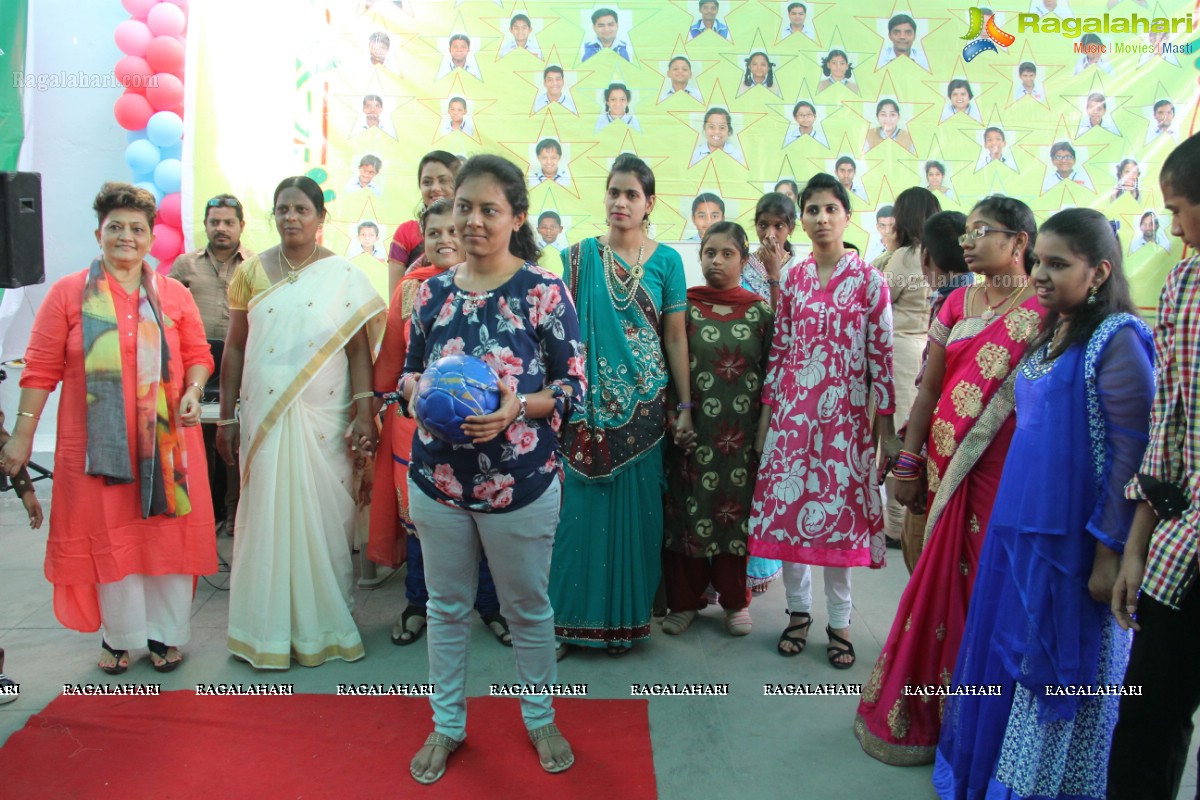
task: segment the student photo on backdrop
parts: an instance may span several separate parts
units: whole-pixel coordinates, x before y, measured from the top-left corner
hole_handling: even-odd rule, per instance
[[[364,190],[369,190],[378,196],[382,196],[383,183],[379,176],[383,168],[382,160],[378,156],[371,154],[366,154],[361,157],[358,163],[357,174],[346,186],[346,193],[352,193]]]
[[[543,89],[535,98],[533,113],[537,113],[553,103],[559,104],[566,110],[573,114],[579,115],[569,90],[566,85],[566,79],[564,71],[560,65],[553,64],[546,67],[543,73]]]
[[[908,14],[896,14],[887,21],[887,44],[882,48],[877,66],[881,68],[901,57],[908,57],[924,70],[929,71],[929,63],[918,41],[917,22]]]
[[[570,188],[571,180],[561,143],[553,138],[544,138],[535,145],[534,161],[531,166],[530,177],[530,187],[534,188],[548,181]]]
[[[1079,40],[1079,44],[1084,53],[1077,59],[1074,74],[1079,75],[1092,66],[1111,76],[1113,72],[1113,66],[1107,55],[1107,47],[1099,35],[1090,32],[1082,35]]]
[[[352,259],[360,255],[367,254],[380,261],[386,261],[387,255],[385,246],[381,240],[381,233],[379,225],[374,220],[362,220],[354,226],[353,232],[354,236],[347,253],[347,257]]]
[[[695,229],[695,234],[687,238],[686,241],[701,241],[707,231],[712,225],[725,220],[726,206],[724,201],[718,194],[710,192],[700,192],[691,203],[691,213],[690,217],[692,225]]]
[[[368,36],[367,47],[368,55],[371,67],[380,66],[395,72],[399,72],[390,51],[391,45],[390,37],[385,31],[374,31]]]
[[[1049,161],[1051,169],[1047,173],[1043,183],[1042,192],[1047,192],[1064,182],[1073,183],[1090,189],[1094,188],[1090,179],[1085,171],[1077,167],[1077,154],[1075,149],[1068,141],[1060,141],[1053,144],[1049,151]]]
[[[1115,167],[1116,184],[1110,195],[1110,200],[1115,202],[1124,196],[1131,197],[1135,202],[1141,200],[1140,181],[1141,168],[1137,160],[1132,157],[1124,157]]]
[[[1083,107],[1083,115],[1077,133],[1077,138],[1094,128],[1101,128],[1117,136],[1121,135],[1108,110],[1106,96],[1100,92],[1091,92],[1085,99]]]
[[[1026,61],[1019,64],[1017,70],[1017,79],[1014,84],[1013,101],[1021,100],[1026,97],[1030,97],[1039,102],[1044,102],[1045,96],[1045,90],[1039,77],[1037,67],[1033,62]]]
[[[842,155],[834,161],[833,171],[837,179],[848,192],[866,201],[867,197],[865,190],[861,182],[861,178],[856,161],[850,155]]]
[[[559,250],[567,248],[568,244],[565,234],[564,220],[560,214],[553,210],[544,210],[537,218],[536,231],[538,244],[542,249],[551,248]]]
[[[719,0],[701,0],[698,4],[699,18],[689,27],[688,38],[693,39],[708,31],[713,31],[719,36],[727,40],[730,38],[730,32],[727,24],[718,17],[719,11]]]
[[[524,50],[541,59],[541,52],[533,31],[533,22],[526,14],[518,13],[510,19],[509,30],[500,47],[499,56],[503,57],[516,50]]]
[[[618,121],[623,122],[628,126],[641,133],[641,127],[631,106],[632,96],[628,87],[622,83],[612,83],[604,90],[602,99],[603,109],[597,119],[595,130],[599,131]]]
[[[1153,244],[1168,252],[1171,250],[1171,243],[1157,216],[1156,212],[1152,210],[1146,210],[1139,219],[1138,228],[1133,237],[1129,252],[1134,253],[1148,244]]]
[[[816,38],[812,24],[808,17],[808,9],[806,4],[801,2],[788,2],[785,8],[780,35],[781,40],[795,33],[802,33],[811,39]]]
[[[614,7],[596,9],[590,16],[592,35],[583,42],[580,61],[586,61],[603,51],[610,51],[628,62],[633,62],[633,48],[623,30],[628,30],[632,23],[632,12],[618,10]]]
[[[1178,128],[1175,122],[1175,107],[1170,99],[1163,98],[1156,101],[1152,106],[1149,125],[1144,143],[1149,144],[1161,136],[1166,136],[1173,140],[1178,140]]]
[[[445,136],[458,131],[468,136],[475,136],[472,117],[469,111],[468,101],[464,97],[456,96],[448,99],[446,109],[439,132],[439,136]]]
[[[388,113],[385,109],[384,99],[379,94],[369,94],[364,96],[362,100],[361,111],[351,132],[351,137],[375,129],[392,138],[396,139],[396,131]]]
[[[832,49],[820,61],[822,75],[824,76],[817,86],[817,92],[819,93],[836,84],[844,85],[847,89],[859,95],[859,87],[852,77],[854,68],[846,52],[839,49]]]
[[[482,80],[482,75],[475,56],[472,51],[472,43],[470,37],[464,33],[459,32],[451,35],[447,41],[447,51],[443,59],[437,76],[438,80],[458,70]]]
[[[807,136],[818,142],[825,148],[830,147],[817,113],[815,105],[807,100],[800,100],[793,106],[792,115],[795,124],[789,126],[784,142],[784,147]]]
[[[964,114],[978,122],[982,123],[982,117],[978,106],[974,101],[974,93],[967,79],[956,78],[948,82],[946,89],[946,100],[941,117],[941,121],[945,121],[957,114]]]
[[[954,194],[945,165],[941,162],[936,160],[925,161],[924,168],[925,187],[932,192],[938,193],[950,199],[954,199]]]
[[[863,153],[867,152],[886,141],[890,140],[895,141],[898,145],[912,153],[916,153],[915,145],[908,131],[901,127],[901,117],[898,103],[893,98],[883,98],[876,105],[875,114],[878,125],[869,129],[866,137]]]
[[[996,126],[989,126],[983,133],[981,144],[981,150],[976,167],[977,171],[996,161],[1017,172],[1016,163],[1007,143],[1007,136],[1004,130]]]
[[[728,110],[714,106],[705,113],[701,129],[701,137],[693,153],[690,165],[694,165],[704,158],[721,150],[745,167],[745,159],[735,135],[732,116]]]
[[[739,96],[755,88],[760,86],[778,96],[782,97],[782,93],[775,71],[776,65],[764,51],[759,50],[753,52],[743,60],[745,69],[737,92]]]
[[[691,62],[685,55],[675,55],[668,64],[666,75],[667,79],[659,96],[659,103],[677,93],[682,92],[703,103],[703,97],[695,83],[693,68]]]

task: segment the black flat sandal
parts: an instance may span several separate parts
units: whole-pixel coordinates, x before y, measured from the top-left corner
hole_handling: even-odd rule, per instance
[[[102,665],[98,664],[99,668],[106,673],[112,675],[116,675],[123,674],[128,668],[128,650],[114,650],[107,642],[102,639],[102,650],[113,656],[116,662],[113,666]],[[123,667],[120,662],[123,658],[127,661]]]
[[[850,641],[833,633],[832,628],[827,625],[826,632],[830,640],[827,646],[827,656],[830,663],[835,669],[850,669],[856,662],[856,656],[853,645]],[[834,659],[848,655],[852,659],[848,662],[840,662]]]
[[[391,636],[392,643],[399,646],[411,645],[420,639],[424,633],[426,626],[426,609],[410,605],[405,608],[393,630]],[[421,622],[420,626],[414,631],[409,629],[408,621],[414,618],[419,618]]]
[[[504,646],[509,647],[513,647],[512,637],[507,622],[500,613],[486,615],[480,614],[480,618],[496,638],[498,642]],[[492,625],[499,625],[501,629],[499,633]]]
[[[175,647],[176,651],[180,656],[179,660],[172,661],[166,660],[171,647],[161,642],[154,640],[148,640],[147,645],[148,649],[151,654],[152,667],[156,672],[165,673],[175,670],[183,662],[183,654]],[[162,660],[162,663],[155,663],[155,658]]]
[[[794,657],[803,652],[807,643],[807,635],[812,623],[812,615],[806,612],[797,612],[794,616],[806,618],[804,622],[787,627],[780,636],[777,645],[777,652],[783,657]],[[795,646],[797,650],[786,650],[781,647],[786,641]],[[790,635],[801,630],[804,635]],[[789,618],[794,615],[788,610]]]

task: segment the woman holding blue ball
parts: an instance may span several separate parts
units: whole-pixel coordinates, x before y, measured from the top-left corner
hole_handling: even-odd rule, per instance
[[[410,772],[419,783],[433,783],[444,774],[447,759],[465,738],[467,650],[480,550],[488,557],[504,616],[511,626],[519,683],[533,691],[556,682],[554,619],[548,596],[550,556],[558,521],[561,492],[558,433],[574,398],[584,396],[584,358],[577,314],[561,280],[535,265],[539,254],[528,219],[529,201],[522,170],[497,155],[473,156],[456,174],[453,216],[467,260],[426,282],[419,289],[413,311],[407,359],[398,389],[406,402],[413,399],[421,373],[433,362],[450,355],[474,355],[489,364],[499,377],[500,408],[491,414],[467,417],[461,428],[473,441],[455,446],[420,428],[413,443],[409,480],[410,512],[422,544],[427,588],[429,679],[438,689],[431,699],[435,728],[411,763]],[[574,763],[570,747],[556,727],[549,693],[522,695],[523,718],[544,770],[559,773]]]

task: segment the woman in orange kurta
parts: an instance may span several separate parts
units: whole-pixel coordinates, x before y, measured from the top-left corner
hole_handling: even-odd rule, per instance
[[[395,622],[391,635],[394,645],[409,645],[421,638],[425,625],[426,591],[420,545],[409,513],[407,479],[412,443],[417,424],[396,405],[390,405],[383,417],[383,428],[375,462],[368,556],[375,563],[396,568],[407,559],[406,592],[407,606]],[[395,394],[406,357],[410,319],[418,288],[426,280],[463,261],[466,256],[454,227],[452,197],[439,197],[422,212],[420,220],[424,247],[423,258],[428,258],[433,264],[414,269],[405,275],[397,286],[389,307],[386,330],[374,370],[374,388],[380,407],[385,396]],[[485,556],[480,563],[475,607],[493,635],[505,646],[512,646],[507,624],[499,610],[499,600]]]
[[[64,626],[87,633],[104,628],[100,668],[117,675],[129,665],[128,649],[149,647],[154,669],[167,672],[183,660],[177,647],[187,642],[194,577],[216,571],[215,525],[199,424],[201,391],[214,366],[199,313],[190,293],[181,283],[154,272],[143,260],[150,247],[156,209],[152,194],[124,183],[105,184],[94,203],[101,227],[95,232],[103,254],[88,268],[55,282],[37,313],[27,351],[19,408],[12,437],[0,452],[0,466],[11,475],[29,460],[35,428],[49,393],[61,384],[49,535],[44,573],[54,585],[54,613]]]

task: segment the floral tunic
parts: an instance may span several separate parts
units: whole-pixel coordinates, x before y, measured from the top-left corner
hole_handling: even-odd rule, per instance
[[[689,457],[675,446],[668,447],[666,465],[670,480],[665,505],[665,547],[693,558],[720,554],[745,555],[756,465],[753,450],[760,411],[760,398],[774,319],[769,304],[758,299],[751,305],[725,307],[688,299],[687,325],[692,397],[698,404],[692,415],[699,446]]]
[[[429,279],[419,289],[413,311],[405,376],[421,372],[432,362],[449,355],[473,355],[485,360],[514,391],[529,395],[553,384],[568,389],[571,396],[583,397],[586,389],[584,355],[576,312],[562,281],[534,264],[527,263],[505,284],[488,292],[474,293],[459,289],[454,282],[457,267]],[[413,443],[410,477],[422,491],[440,502],[473,511],[496,512],[515,510],[538,498],[560,472],[557,434],[570,399],[563,397],[551,418],[516,422],[492,441],[479,445],[453,445],[434,438],[419,429]]]
[[[894,414],[891,298],[884,277],[853,253],[844,255],[825,287],[821,287],[812,255],[787,273],[781,292],[762,403],[774,408],[758,474],[751,519],[750,554],[757,556],[825,566],[883,566],[881,500],[876,481],[867,402],[872,399],[879,415]]]

